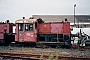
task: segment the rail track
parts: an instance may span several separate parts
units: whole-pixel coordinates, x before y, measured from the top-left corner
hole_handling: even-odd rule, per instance
[[[32,54],[18,53],[0,53],[0,58],[1,60],[8,59],[15,60],[15,59],[19,60],[17,59],[22,60],[29,60],[27,59],[32,60],[90,60],[90,58],[89,58],[78,57],[80,56],[76,57],[72,56],[74,57],[70,56],[57,56],[53,55],[52,57],[52,55],[48,55],[38,54]]]
[[[34,46],[34,48],[26,46],[18,45],[16,46],[15,44],[14,46],[12,45],[10,46],[0,46],[0,60],[90,60],[90,49],[88,48],[84,48],[83,50],[73,49],[65,49],[60,47],[58,48],[44,48],[46,49],[40,48],[35,48]]]

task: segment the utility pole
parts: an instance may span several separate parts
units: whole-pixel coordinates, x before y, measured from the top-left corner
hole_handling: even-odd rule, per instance
[[[76,4],[74,4],[74,27],[75,25],[75,10]]]

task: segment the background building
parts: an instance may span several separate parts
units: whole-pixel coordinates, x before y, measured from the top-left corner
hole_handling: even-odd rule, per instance
[[[46,22],[55,22],[64,21],[65,19],[66,17],[67,19],[67,21],[71,23],[70,24],[72,27],[74,24],[74,15],[33,15],[34,18],[41,18]],[[76,26],[74,27],[85,28],[90,27],[90,15],[75,15],[75,22]]]

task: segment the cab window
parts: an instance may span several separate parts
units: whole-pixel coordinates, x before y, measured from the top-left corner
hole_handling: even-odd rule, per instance
[[[19,30],[22,31],[24,30],[24,25],[25,24],[21,23],[19,25]]]
[[[25,31],[33,31],[33,24],[25,24]]]

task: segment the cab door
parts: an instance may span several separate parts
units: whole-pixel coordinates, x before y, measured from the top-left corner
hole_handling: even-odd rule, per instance
[[[24,40],[24,23],[20,23],[19,26],[19,42],[23,42]]]

